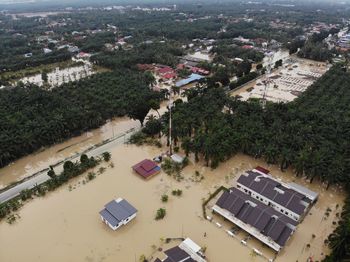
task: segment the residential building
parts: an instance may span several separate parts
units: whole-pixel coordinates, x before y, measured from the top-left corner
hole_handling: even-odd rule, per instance
[[[287,216],[296,221],[300,222],[304,217],[313,203],[317,200],[318,194],[300,185],[293,183],[288,184],[273,178],[265,168],[258,167],[241,175],[237,181],[237,188],[243,192],[250,195],[253,198],[273,208],[277,211]]]
[[[215,213],[219,214],[242,229],[274,250],[278,252],[282,249],[295,230],[298,223],[297,222],[272,208],[260,202],[236,188],[232,188],[228,191],[225,191],[220,197],[212,209]]]
[[[145,179],[148,179],[159,173],[161,169],[155,162],[148,159],[144,159],[144,160],[138,163],[131,168],[137,173],[137,174]]]
[[[201,251],[201,247],[199,246],[193,241],[189,238],[186,238],[183,242],[179,243],[181,244],[165,251],[164,252],[164,257],[160,259],[160,258],[155,259],[154,262],[206,262],[204,254]]]
[[[115,230],[122,226],[122,225],[126,225],[128,223],[133,219],[136,217],[137,211],[129,202],[121,198],[119,198],[111,201],[105,205],[104,209],[100,211],[100,215],[103,222],[107,224],[111,229]]]

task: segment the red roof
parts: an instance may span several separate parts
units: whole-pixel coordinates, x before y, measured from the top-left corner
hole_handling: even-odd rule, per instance
[[[132,167],[134,171],[144,178],[147,179],[160,172],[160,167],[154,162],[148,159],[144,159],[144,160],[138,163]]]
[[[178,64],[177,67],[177,69],[184,69],[185,68],[185,64]]]
[[[270,172],[270,171],[260,166],[257,166],[255,169],[265,174],[269,174]]]
[[[192,67],[190,68],[193,73],[199,73],[204,75],[208,75],[209,73],[209,71],[203,69],[198,67]]]
[[[244,49],[253,49],[254,47],[250,45],[245,45],[241,47]]]
[[[174,70],[170,67],[164,67],[159,69],[158,68],[158,73],[163,74],[168,73],[172,73],[173,71]]]
[[[169,72],[171,73],[167,73],[163,75],[163,78],[170,79],[178,77],[177,76],[177,74],[173,72]]]

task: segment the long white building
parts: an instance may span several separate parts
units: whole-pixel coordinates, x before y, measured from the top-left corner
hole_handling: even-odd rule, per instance
[[[273,208],[277,211],[287,216],[296,221],[300,222],[304,217],[313,203],[317,200],[318,194],[300,185],[293,183],[284,183],[276,179],[269,175],[269,171],[260,167],[258,167],[241,175],[237,181],[237,188],[243,192],[249,195],[253,198]]]

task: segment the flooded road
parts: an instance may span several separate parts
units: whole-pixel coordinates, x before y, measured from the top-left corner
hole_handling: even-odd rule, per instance
[[[133,120],[127,117],[120,117],[122,118],[117,118],[108,122],[100,128],[86,132],[79,136],[71,138],[66,141],[49,147],[19,159],[5,167],[0,169],[0,189],[5,187],[10,184],[32,175],[60,161],[77,153],[80,153],[94,145],[102,142],[107,139],[120,136],[132,128],[139,128],[140,124],[139,121]],[[167,102],[163,102],[160,109],[158,110],[160,114],[164,113],[167,109]],[[158,116],[157,112],[150,110],[149,115]]]
[[[202,247],[206,247],[206,254],[209,261],[217,262],[238,261],[266,261],[263,257],[257,256],[248,247],[241,245],[239,241],[229,236],[223,229],[230,228],[230,224],[222,222],[223,228],[219,228],[214,224],[201,218],[202,212],[201,202],[220,185],[232,186],[241,173],[258,165],[269,168],[274,175],[284,180],[305,184],[302,180],[295,178],[290,170],[284,173],[274,166],[267,166],[264,162],[239,154],[212,170],[200,163],[191,164],[182,171],[184,179],[180,182],[162,172],[148,181],[142,179],[132,172],[131,166],[145,158],[152,158],[160,153],[161,149],[146,146],[138,147],[131,145],[119,145],[111,150],[114,168],[108,167],[104,173],[88,183],[83,183],[83,177],[78,178],[42,198],[33,199],[17,212],[21,218],[11,226],[4,221],[0,222],[0,261],[12,262],[23,261],[80,261],[93,262],[101,261],[136,262],[142,254],[150,259],[156,248],[160,246],[162,238],[173,237],[189,237]],[[335,205],[342,202],[344,196],[333,188],[327,191],[315,182],[309,188],[320,193],[319,201],[311,210],[311,215],[307,216],[289,241],[287,246],[278,256],[276,261],[285,262],[305,261],[311,255],[316,261],[323,257],[327,250],[323,244],[324,239],[333,228],[331,221],[340,208]],[[118,197],[124,197],[138,209],[137,218],[117,231],[112,231],[101,221],[98,213],[108,201]],[[275,255],[271,250],[264,247],[257,241],[252,239],[247,242],[257,248],[266,256],[271,258]],[[165,207],[167,214],[163,220],[154,221],[156,210]],[[170,191],[180,188],[184,193],[179,197],[173,196]],[[161,194],[169,194],[168,203],[161,203]],[[328,207],[332,209],[328,218],[324,219],[325,212]],[[196,170],[204,179],[197,183]],[[214,221],[220,221],[218,217],[214,216]],[[309,242],[310,248],[305,247]],[[245,236],[242,231],[241,236]]]

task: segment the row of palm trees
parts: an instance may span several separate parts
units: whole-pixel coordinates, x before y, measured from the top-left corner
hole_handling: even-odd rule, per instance
[[[150,109],[159,105],[162,94],[151,91],[146,80],[142,74],[124,69],[119,71],[98,74],[76,82],[67,83],[50,91],[42,89],[34,85],[20,86],[10,89],[0,90],[0,167],[4,166],[14,160],[41,148],[58,142],[104,124],[106,120],[114,117],[127,115],[142,122]],[[144,102],[152,100],[152,104]]]
[[[312,183],[315,178],[328,186],[336,184],[350,184],[350,177],[348,173],[350,169],[350,73],[346,72],[339,66],[334,66],[295,101],[287,104],[268,103],[264,110],[261,105],[259,100],[241,101],[236,97],[227,97],[223,90],[217,87],[198,87],[187,93],[188,102],[175,102],[172,118],[173,119],[172,138],[175,145],[180,142],[187,155],[191,153],[195,155],[196,160],[202,159],[213,168],[240,151],[256,158],[262,158],[272,164],[279,164],[282,171],[289,167],[294,169],[296,176],[304,176]],[[340,261],[349,251],[349,233],[350,229],[349,204],[346,204],[340,226],[330,238],[333,251],[332,255],[335,259],[329,261]],[[159,121],[162,133],[168,136],[168,126],[169,115],[165,113]],[[153,134],[157,133],[158,124],[152,122]]]

